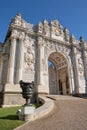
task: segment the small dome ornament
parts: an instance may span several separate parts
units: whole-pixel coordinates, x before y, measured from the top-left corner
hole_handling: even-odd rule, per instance
[[[84,42],[84,40],[82,36],[80,36],[80,40],[79,38],[80,42]]]

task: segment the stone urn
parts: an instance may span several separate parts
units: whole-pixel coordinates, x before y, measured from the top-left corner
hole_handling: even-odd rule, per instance
[[[26,103],[23,105],[29,106],[31,101],[31,99],[33,95],[34,82],[32,80],[32,83],[24,82],[22,81],[23,80],[19,81],[20,86],[22,89],[22,94],[23,98],[27,99],[26,100]]]

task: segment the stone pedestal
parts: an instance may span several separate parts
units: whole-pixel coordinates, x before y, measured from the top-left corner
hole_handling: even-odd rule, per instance
[[[35,110],[35,107],[33,106],[23,106],[21,110],[20,108],[17,113],[19,117],[19,120],[22,120],[27,121],[33,118],[33,114]]]

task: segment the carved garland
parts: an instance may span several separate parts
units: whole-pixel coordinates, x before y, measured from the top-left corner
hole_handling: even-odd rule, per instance
[[[33,71],[34,69],[34,58],[35,60],[34,55],[31,51],[29,52],[28,50],[27,53],[24,54],[24,59],[26,66],[26,70],[30,70]]]
[[[34,70],[34,66],[35,60],[34,53],[33,42],[31,40],[30,38],[29,40],[28,36],[24,43],[25,50],[26,50],[24,54],[25,68],[27,70],[35,71]]]

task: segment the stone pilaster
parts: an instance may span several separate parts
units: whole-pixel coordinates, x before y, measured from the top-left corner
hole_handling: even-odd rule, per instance
[[[10,50],[9,63],[8,69],[7,82],[10,83],[14,83],[14,69],[15,63],[15,59],[16,45],[16,38],[12,37],[11,40]]]
[[[79,79],[78,70],[78,66],[76,65],[78,65],[77,61],[76,56],[77,49],[73,47],[73,56],[72,54],[73,64],[74,75],[75,85],[75,93],[77,93],[78,95],[79,91],[79,85],[80,87],[79,83]]]

